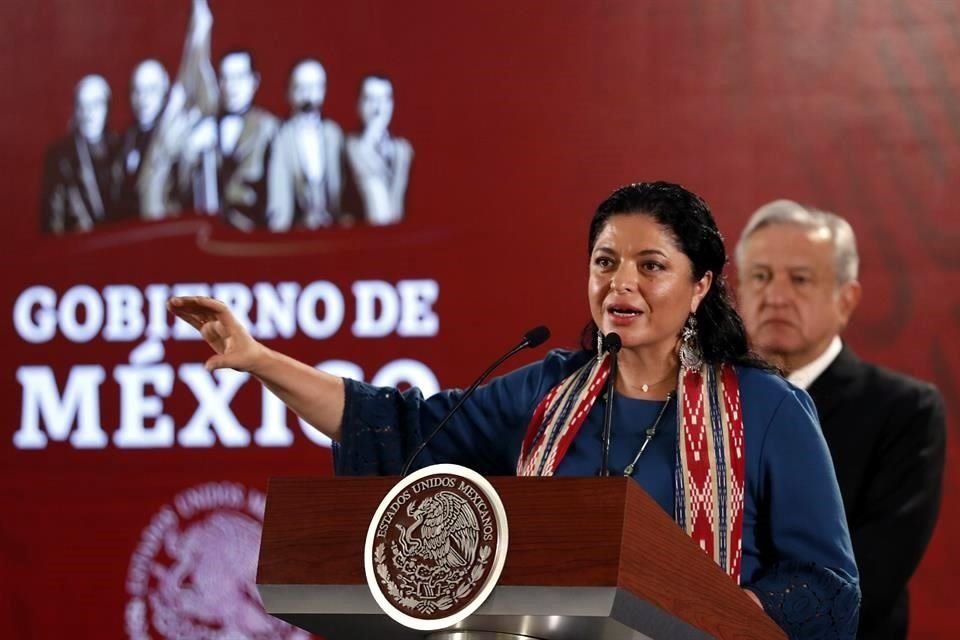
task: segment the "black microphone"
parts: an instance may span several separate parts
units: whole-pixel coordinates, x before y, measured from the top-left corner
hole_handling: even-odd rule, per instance
[[[550,330],[545,326],[539,326],[526,333],[518,344],[499,358],[482,373],[463,394],[455,405],[424,440],[406,462],[401,472],[401,477],[406,476],[412,463],[430,441],[445,425],[460,408],[466,400],[485,379],[503,362],[525,348],[532,348],[542,345],[550,336]]]
[[[614,394],[618,368],[618,362],[617,355],[622,345],[621,339],[617,333],[611,332],[604,336],[603,344],[605,349],[610,355],[610,369],[606,384],[606,401],[602,433],[602,464],[599,475],[604,477],[609,476],[609,453],[611,440]]]

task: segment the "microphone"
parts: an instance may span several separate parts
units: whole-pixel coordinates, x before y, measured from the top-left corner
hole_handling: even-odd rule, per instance
[[[618,362],[617,355],[622,345],[621,337],[614,331],[604,336],[603,344],[605,349],[610,355],[610,369],[606,384],[606,402],[603,423],[601,444],[602,448],[602,464],[599,475],[603,477],[609,476],[609,452],[611,440],[613,407],[615,386],[618,369]]]
[[[401,471],[401,477],[406,476],[413,462],[431,440],[446,424],[481,383],[503,362],[523,349],[538,347],[549,339],[551,331],[545,326],[539,326],[526,333],[518,344],[500,357],[481,374],[463,394],[454,406],[423,441],[412,455],[408,458]]]

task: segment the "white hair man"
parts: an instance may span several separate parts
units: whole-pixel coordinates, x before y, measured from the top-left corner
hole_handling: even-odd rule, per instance
[[[908,619],[907,582],[917,567],[932,534],[940,507],[945,450],[944,408],[939,392],[931,385],[862,361],[840,338],[860,300],[862,289],[858,279],[859,260],[854,233],[848,222],[836,215],[786,200],[777,200],[758,209],[748,222],[736,247],[740,309],[754,350],[783,369],[791,382],[809,392],[815,403],[836,470],[861,579],[862,603],[858,638],[906,638]]]

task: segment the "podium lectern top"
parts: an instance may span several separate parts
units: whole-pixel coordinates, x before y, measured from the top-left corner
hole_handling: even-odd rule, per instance
[[[594,638],[630,640],[649,638],[708,638],[769,639],[786,637],[780,628],[753,603],[634,481],[627,478],[538,478],[488,477],[500,496],[509,519],[510,537],[506,562],[496,588],[479,609],[447,632],[461,630],[492,632],[552,640]],[[272,479],[269,486],[256,582],[268,613],[330,640],[364,638],[415,639],[428,635],[402,626],[382,613],[369,590],[364,572],[363,550],[367,529],[380,502],[399,478],[385,477],[307,477]]]

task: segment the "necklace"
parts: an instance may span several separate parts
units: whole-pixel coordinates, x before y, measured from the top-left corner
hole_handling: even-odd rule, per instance
[[[675,378],[677,373],[670,373],[665,377],[660,380],[656,381],[652,383],[644,383],[639,386],[640,390],[644,393],[647,393],[651,387],[659,385],[665,381],[672,377]]]
[[[652,439],[656,435],[657,429],[673,397],[673,391],[671,391],[664,402],[651,426],[646,429],[645,434],[645,438],[639,449],[631,462],[624,468],[623,477],[631,477],[635,470],[636,464]],[[641,387],[645,391],[646,384]]]

